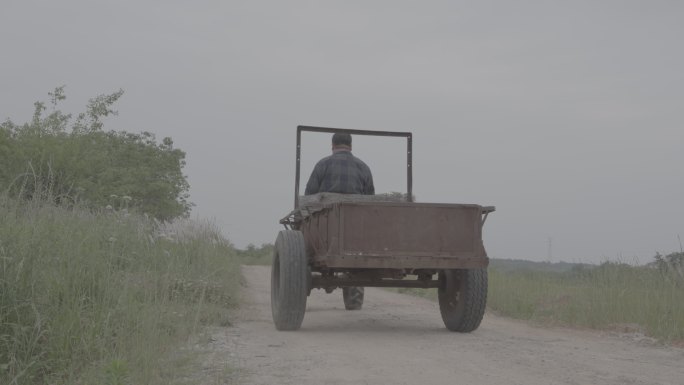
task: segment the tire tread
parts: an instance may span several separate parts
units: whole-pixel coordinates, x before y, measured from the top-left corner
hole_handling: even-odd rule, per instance
[[[277,294],[272,286],[271,297],[272,313],[275,326],[279,330],[296,330],[300,328],[304,317],[308,292],[308,267],[304,239],[301,232],[293,230],[284,230],[279,233],[275,246],[272,274],[276,274],[276,263],[278,269]],[[276,285],[275,278],[272,276],[272,285]]]
[[[445,280],[458,280],[460,284],[460,293],[454,292],[449,293],[445,291],[439,293],[439,298],[440,310],[445,326],[452,331],[464,333],[472,332],[478,328],[483,318],[486,307],[488,276],[486,269],[460,269],[448,271],[444,273]],[[458,301],[460,306],[454,306],[454,298],[458,295]]]

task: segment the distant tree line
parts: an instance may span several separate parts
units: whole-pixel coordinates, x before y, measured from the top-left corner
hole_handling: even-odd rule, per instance
[[[117,209],[138,210],[161,220],[165,220],[188,215],[192,205],[188,200],[189,183],[181,171],[185,165],[185,153],[179,149],[174,148],[172,138],[166,137],[159,144],[152,133],[144,132],[137,134],[124,131],[104,131],[103,118],[117,113],[111,107],[123,95],[123,90],[91,99],[83,112],[74,117],[59,110],[58,105],[65,98],[64,87],[59,87],[50,93],[50,103],[36,102],[32,121],[19,125],[8,119],[0,125],[0,192],[21,199],[48,199],[60,204],[84,204],[91,207],[110,207]]]
[[[514,259],[498,259],[494,258],[490,259],[490,267],[498,271],[505,273],[513,273],[518,272],[551,273],[563,275],[570,277],[591,277],[596,274],[601,274],[606,271],[625,271],[642,272],[645,270],[658,270],[665,281],[673,281],[677,286],[684,285],[684,251],[670,253],[666,255],[658,253],[654,256],[653,261],[641,266],[632,265],[618,261],[605,261],[597,265],[581,263],[555,262],[538,262],[526,260]]]

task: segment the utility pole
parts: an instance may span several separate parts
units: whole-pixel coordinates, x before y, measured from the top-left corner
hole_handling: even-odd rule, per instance
[[[547,253],[547,262],[550,263],[551,263],[552,257],[552,237],[549,236],[547,239],[548,246]]]

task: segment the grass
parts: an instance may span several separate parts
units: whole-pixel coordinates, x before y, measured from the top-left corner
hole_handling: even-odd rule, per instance
[[[540,272],[501,272],[491,269],[488,302],[490,308],[501,315],[545,323],[603,329],[635,329],[662,341],[673,342],[684,340],[684,282],[678,276],[649,267],[638,267],[609,262],[592,269],[581,269],[564,273]]]
[[[143,216],[111,211],[94,212],[76,207],[64,208],[41,202],[19,202],[0,196],[0,384],[167,384],[174,376],[173,361],[180,345],[185,344],[204,324],[227,325],[231,323],[231,310],[237,303],[240,259],[233,247],[209,224],[165,226]]]

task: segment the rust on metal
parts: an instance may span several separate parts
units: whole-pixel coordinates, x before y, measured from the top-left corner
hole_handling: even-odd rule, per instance
[[[318,268],[448,269],[457,268],[483,268],[489,264],[482,240],[483,215],[491,211],[478,205],[399,202],[342,202],[328,205],[302,222],[299,227],[307,241],[307,253],[313,265]]]

